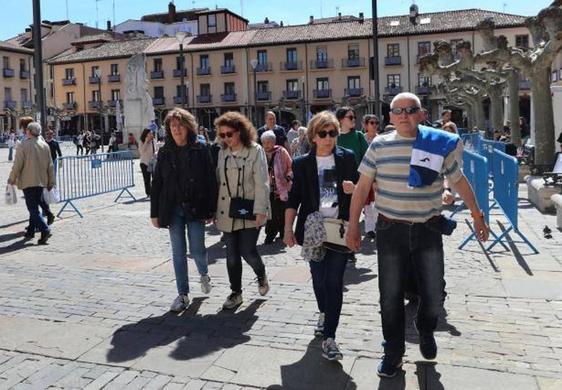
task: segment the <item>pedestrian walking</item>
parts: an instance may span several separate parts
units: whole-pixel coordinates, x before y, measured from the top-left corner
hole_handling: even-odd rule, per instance
[[[83,140],[84,136],[82,132],[79,133],[73,137],[73,140],[76,147],[76,155],[83,155],[84,153]]]
[[[234,309],[242,303],[242,257],[251,266],[257,278],[259,295],[265,296],[269,290],[269,284],[264,264],[257,250],[257,241],[261,228],[271,216],[269,181],[266,156],[262,147],[256,143],[256,132],[249,119],[237,112],[227,112],[215,120],[215,125],[218,130],[217,134],[223,144],[218,157],[219,191],[216,222],[217,228],[224,233],[223,237],[226,245],[227,269],[230,283],[231,293],[223,304],[223,309]]]
[[[173,262],[178,295],[172,303],[170,310],[174,312],[182,312],[189,304],[189,287],[187,257],[186,230],[190,253],[193,257],[199,273],[202,293],[209,294],[211,290],[211,280],[208,273],[207,251],[205,245],[205,224],[212,222],[216,211],[217,201],[217,185],[216,172],[213,166],[209,149],[197,141],[197,124],[194,116],[184,109],[174,108],[165,117],[166,143],[158,152],[158,159],[155,169],[151,195],[151,220],[154,227],[161,228],[168,228],[170,237]],[[146,140],[153,139],[152,135],[146,135]]]
[[[290,152],[293,159],[300,156],[304,155],[310,151],[310,146],[308,141],[307,132],[307,128],[302,126],[298,130],[298,137],[293,140],[290,146]]]
[[[299,132],[298,134],[298,130],[301,126],[301,122],[297,120],[293,120],[291,124],[291,127],[287,133],[287,141],[289,146],[291,145],[294,140],[294,139],[298,138]]]
[[[26,138],[19,147],[8,180],[8,184],[17,185],[19,189],[23,191],[27,208],[29,213],[29,229],[25,236],[26,240],[34,238],[36,229],[41,232],[41,236],[37,244],[46,244],[51,234],[51,230],[41,215],[39,209],[39,204],[42,198],[44,188],[50,191],[55,185],[55,176],[49,147],[42,138],[39,137],[41,133],[41,125],[36,122],[30,122],[26,128]]]
[[[375,205],[374,189],[375,185],[373,184],[366,201],[364,209],[364,225],[367,238],[372,239],[376,238],[376,222],[378,215]],[[379,132],[379,120],[376,115],[368,114],[363,117],[363,126],[365,130],[365,137],[368,144],[370,145]]]
[[[115,132],[112,132],[108,142],[108,153],[117,152],[118,152],[118,148],[117,139]]]
[[[62,153],[60,147],[59,142],[54,139],[54,133],[52,130],[48,130],[46,134],[46,136],[45,140],[49,147],[51,156],[56,171],[57,167],[56,160],[57,162],[57,157],[62,157]]]
[[[157,150],[156,147],[156,143],[154,139],[154,133],[149,129],[147,128],[143,130],[140,139],[141,143],[139,148],[140,162],[140,166],[143,177],[145,191],[147,198],[150,198],[151,192],[151,188],[152,172],[154,163],[153,159],[155,158]]]
[[[359,216],[373,182],[377,183],[376,200],[379,213],[377,224],[377,240],[379,285],[382,327],[384,339],[384,356],[376,371],[380,377],[393,377],[398,373],[405,350],[404,288],[408,264],[414,265],[420,300],[414,325],[419,333],[421,355],[427,359],[435,359],[437,352],[437,345],[433,334],[443,307],[444,261],[442,234],[450,234],[454,227],[441,215],[442,203],[443,175],[447,177],[450,183],[459,194],[470,211],[474,222],[474,230],[479,240],[484,242],[488,237],[488,229],[471,187],[462,172],[462,143],[457,135],[419,125],[422,119],[420,98],[411,93],[400,93],[392,100],[390,118],[397,130],[377,137],[372,143],[359,168],[360,178],[352,199],[347,244],[350,249],[358,251],[361,245],[359,226]]]
[[[310,249],[305,241],[308,236],[314,237],[318,228],[313,218],[319,218],[321,226],[326,218],[335,218],[346,221],[349,219],[349,208],[354,185],[358,178],[356,161],[352,152],[336,145],[339,129],[339,122],[333,114],[324,111],[315,115],[308,124],[308,138],[312,148],[310,153],[293,160],[293,185],[290,191],[286,213],[284,242],[290,247],[296,244],[303,246],[303,256],[309,263],[312,276],[314,292],[320,314],[315,330],[315,334],[323,337],[322,354],[327,360],[341,360],[343,356],[335,341],[343,300],[343,280],[349,253],[333,246]],[[295,232],[292,227],[298,210],[298,217]]]
[[[276,137],[274,132],[270,130],[263,133],[261,137],[261,142],[266,154],[270,187],[270,201],[272,218],[267,221],[265,228],[266,237],[264,243],[265,245],[272,244],[278,233],[282,241],[284,233],[285,212],[286,204],[292,180],[292,161],[290,156],[286,149],[276,144]]]
[[[261,135],[266,131],[271,130],[275,133],[276,137],[276,145],[283,146],[288,150],[289,146],[285,129],[281,126],[277,125],[276,120],[276,114],[272,111],[267,111],[265,116],[266,124],[259,128],[257,132],[258,142],[261,142]]]
[[[16,142],[16,137],[14,132],[10,132],[7,139],[7,145],[9,149],[8,154],[8,161],[13,161],[13,154]]]

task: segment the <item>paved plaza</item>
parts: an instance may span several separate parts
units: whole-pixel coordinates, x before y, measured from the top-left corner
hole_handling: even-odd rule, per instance
[[[299,248],[286,249],[281,242],[260,247],[271,283],[271,292],[261,298],[249,267],[244,265],[244,304],[234,312],[220,310],[229,291],[224,249],[219,232],[209,226],[207,240],[213,289],[209,296],[202,295],[194,264],[190,259],[191,307],[179,316],[167,312],[176,293],[167,231],[154,229],[149,223],[149,202],[143,199],[141,171],[135,161],[136,186],[132,191],[140,201],[113,203],[114,193],[76,202],[85,218],[67,212],[53,224],[53,236],[45,247],[22,239],[27,216],[23,198],[13,207],[0,203],[0,389],[84,388],[89,389],[313,389],[341,390],[366,389],[524,389],[562,389],[562,232],[556,229],[554,215],[542,215],[526,201],[526,187],[520,187],[520,228],[541,252],[535,256],[523,244],[514,244],[510,253],[498,249],[488,257],[474,241],[462,252],[456,247],[469,230],[464,221],[468,213],[458,214],[459,228],[445,240],[447,291],[445,310],[436,334],[439,351],[436,361],[429,362],[422,359],[412,321],[415,308],[407,304],[407,349],[402,373],[394,379],[379,380],[375,368],[382,353],[376,251],[373,242],[365,242],[356,264],[347,268],[343,310],[337,337],[345,356],[341,363],[329,363],[321,357],[319,340],[312,335],[317,315],[308,266],[301,258]],[[4,187],[12,163],[7,162],[7,149],[0,149],[0,181]],[[544,239],[542,231],[546,224],[553,230],[552,239]],[[492,220],[506,222],[495,209]],[[493,222],[494,231],[501,231],[500,224]]]

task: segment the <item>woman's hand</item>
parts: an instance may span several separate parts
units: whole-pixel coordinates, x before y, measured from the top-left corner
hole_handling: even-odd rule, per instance
[[[264,214],[256,214],[256,228],[258,229],[265,224],[267,220],[267,216]]]
[[[159,219],[157,218],[151,218],[152,225],[156,228],[160,228]]]
[[[284,232],[284,236],[283,241],[285,245],[291,248],[297,244],[293,231],[292,230],[285,230]]]
[[[347,181],[347,180],[342,182],[342,185],[344,193],[349,195],[352,194],[355,188],[355,184],[351,181]]]

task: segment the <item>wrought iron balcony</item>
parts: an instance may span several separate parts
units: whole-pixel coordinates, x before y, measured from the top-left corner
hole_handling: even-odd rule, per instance
[[[88,104],[89,109],[95,110],[99,110],[101,107],[101,102],[99,101],[89,101]]]
[[[348,97],[361,97],[359,96],[363,95],[363,88],[347,88],[349,89],[345,89],[344,94]]]
[[[416,86],[416,94],[423,95],[425,95],[430,94],[431,90],[431,86]]]
[[[3,71],[3,76],[7,78],[10,78],[15,76],[15,71],[12,69],[8,68],[4,68]]]
[[[231,74],[236,72],[235,66],[233,65],[224,65],[222,66],[221,67],[221,74]]]
[[[198,67],[197,70],[197,75],[201,76],[206,75],[210,75],[211,73],[211,67]]]
[[[316,89],[314,90],[313,91],[313,95],[315,99],[322,99],[331,98],[331,94],[332,90],[330,89]]]
[[[63,109],[65,109],[67,111],[73,111],[77,109],[77,103],[75,102],[66,102],[68,103],[63,103]]]
[[[89,79],[89,83],[92,84],[97,84],[102,80],[99,77],[95,76],[90,76]]]
[[[300,91],[298,90],[284,90],[283,93],[284,98],[292,100],[299,99],[300,97]]]
[[[302,61],[296,61],[292,62],[281,62],[281,69],[285,71],[292,71],[301,70],[302,68]]]
[[[173,77],[181,77],[182,71],[181,69],[174,69],[173,72]],[[186,77],[187,77],[187,69],[184,68],[183,71],[183,76]]]
[[[31,109],[32,107],[32,102],[30,101],[22,101],[21,106],[22,104],[22,108],[27,109]]]
[[[389,95],[393,95],[391,96],[397,95],[403,91],[403,87],[399,86],[388,86],[385,88],[385,92]]]
[[[271,99],[271,92],[269,91],[258,91],[257,94],[257,100],[260,101],[270,101]]]
[[[358,57],[354,58],[342,59],[342,67],[345,68],[364,67],[365,65],[365,58],[363,57]]]
[[[385,65],[388,66],[401,65],[401,56],[392,56],[388,57],[385,57]]]
[[[65,86],[76,85],[76,79],[74,78],[67,78],[62,80],[62,85]]]
[[[15,110],[17,106],[17,102],[13,100],[5,100],[4,103],[4,107],[7,109]]]
[[[224,102],[235,102],[237,98],[237,96],[234,92],[234,94],[222,94],[221,97],[221,101]]]
[[[153,80],[160,79],[164,79],[164,71],[160,70],[162,71],[152,71],[150,74],[150,78]]]
[[[30,71],[26,70],[20,70],[20,79],[29,79],[30,77]]]
[[[173,99],[175,105],[188,104],[188,96],[185,96],[182,104],[182,97],[180,96],[174,96]]]
[[[197,98],[197,103],[202,104],[207,104],[212,102],[212,95],[198,95]]]
[[[116,105],[117,101],[119,101],[121,109],[123,106],[123,104],[121,99],[118,100],[109,100],[108,99],[107,103],[109,107],[116,107]]]
[[[108,75],[108,82],[120,82],[120,76],[119,74],[116,74],[112,75]]]
[[[317,60],[319,59],[310,61],[310,68],[313,69],[329,69],[334,67],[334,64],[333,59]]]
[[[153,105],[156,106],[160,106],[165,105],[165,97],[154,97],[153,100]]]
[[[271,62],[266,62],[268,63],[258,63],[256,67],[256,72],[267,72],[272,71],[272,66]]]

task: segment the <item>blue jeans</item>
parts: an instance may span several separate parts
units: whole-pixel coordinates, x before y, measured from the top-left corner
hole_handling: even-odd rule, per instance
[[[313,287],[319,311],[325,313],[324,330],[324,339],[331,338],[335,339],[335,335],[339,322],[343,300],[344,275],[347,261],[349,255],[327,249],[324,257],[320,262],[310,261],[310,268],[312,276]]]
[[[443,306],[444,258],[442,236],[439,230],[439,222],[429,221],[425,223],[407,224],[386,221],[379,217],[377,224],[377,242],[380,300],[385,355],[395,359],[403,356],[405,349],[405,335],[404,292],[407,276],[408,266],[414,267],[414,273],[419,291],[420,303],[418,307],[416,322],[418,330],[422,333],[432,333],[435,329]]]
[[[199,273],[202,276],[208,274],[207,255],[205,244],[205,222],[197,220],[193,221],[187,221],[182,207],[177,207],[174,211],[169,228],[172,251],[172,257],[176,280],[177,290],[179,295],[185,295],[189,293],[187,257],[186,228],[187,225],[187,237],[189,244],[190,253],[193,257]]]
[[[49,231],[49,228],[39,211],[39,206],[42,201],[43,187],[28,187],[23,190],[24,195],[27,208],[30,214],[29,219],[29,224],[30,232],[38,231],[43,232]]]
[[[12,161],[13,159],[13,147],[9,147],[8,160],[8,161]]]

